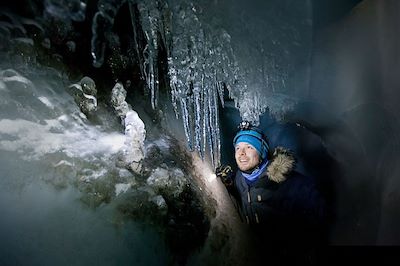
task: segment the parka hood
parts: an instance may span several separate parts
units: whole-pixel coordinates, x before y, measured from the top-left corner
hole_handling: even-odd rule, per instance
[[[286,180],[288,174],[294,169],[295,163],[296,162],[294,157],[291,151],[282,147],[277,147],[275,149],[269,164],[267,168],[267,175],[270,180],[275,182],[278,183],[282,182]]]

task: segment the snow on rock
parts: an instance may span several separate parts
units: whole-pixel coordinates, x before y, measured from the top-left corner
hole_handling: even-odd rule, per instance
[[[112,90],[111,95],[111,103],[116,113],[120,118],[125,128],[125,141],[122,156],[119,163],[120,165],[129,169],[136,173],[140,173],[142,169],[141,161],[143,160],[144,156],[144,142],[146,135],[145,126],[143,122],[140,118],[136,111],[132,110],[131,106],[125,101],[127,93],[126,91],[121,83],[116,83]]]
[[[114,109],[117,114],[121,119],[123,121],[126,115],[131,108],[127,102],[125,100],[127,93],[122,84],[117,82],[111,92],[111,103]]]
[[[125,169],[119,169],[118,173],[119,177],[124,178],[134,179],[133,175],[132,174],[129,170]]]
[[[86,168],[81,170],[79,176],[79,180],[83,182],[89,182],[96,179],[103,178],[108,174],[108,170],[103,168],[95,169]]]
[[[155,188],[155,190],[164,190],[176,196],[180,194],[183,190],[185,186],[188,182],[186,179],[184,174],[181,169],[176,168],[168,170],[164,168],[159,167],[155,169],[147,180],[148,185]]]
[[[115,193],[117,197],[119,194],[127,192],[131,187],[132,185],[130,184],[122,183],[119,183],[115,184]]]
[[[167,204],[165,200],[161,195],[158,195],[151,198],[150,199],[151,202],[154,203],[161,212],[161,214],[166,214],[168,209],[168,208]]]
[[[76,103],[80,109],[86,116],[96,111],[97,111],[97,91],[95,83],[90,77],[84,77],[77,83],[73,84],[68,87],[68,91],[73,97]]]
[[[141,162],[144,157],[144,142],[146,135],[145,127],[143,121],[139,118],[138,114],[134,110],[130,110],[126,115],[124,122],[125,124],[125,142],[123,152],[123,156],[122,160],[123,164],[136,173],[140,173],[142,168]]]

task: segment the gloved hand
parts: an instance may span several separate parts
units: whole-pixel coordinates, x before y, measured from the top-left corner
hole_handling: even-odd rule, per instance
[[[227,187],[231,187],[233,184],[234,173],[232,169],[229,165],[224,165],[226,166],[221,166],[217,167],[216,172],[217,179],[218,178],[220,178],[223,184]]]

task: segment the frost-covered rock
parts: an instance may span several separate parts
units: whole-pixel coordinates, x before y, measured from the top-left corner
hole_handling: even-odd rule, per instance
[[[173,194],[175,196],[179,195],[183,190],[188,181],[186,179],[184,174],[181,169],[175,168],[170,170],[160,167],[155,169],[147,180],[147,184],[155,188],[155,190],[164,190],[165,192]]]
[[[127,93],[122,84],[117,82],[111,92],[111,103],[115,111],[120,118],[123,125],[125,129],[125,143],[121,160],[119,163],[137,173],[141,173],[142,168],[141,160],[142,161],[144,157],[144,142],[146,134],[145,127],[143,122],[138,115],[125,100]]]
[[[127,179],[134,179],[134,177],[131,172],[126,169],[119,169],[118,174],[120,178]]]
[[[88,115],[96,111],[97,111],[97,91],[95,83],[90,77],[83,77],[79,83],[72,84],[68,89],[69,92],[73,97],[76,103],[79,107],[82,112],[86,115]]]
[[[117,184],[115,184],[115,195],[118,196],[119,194],[127,192],[131,187],[132,186],[131,184],[119,183]]]
[[[83,77],[80,82],[81,85],[84,93],[89,94],[95,96],[97,95],[97,91],[95,83],[90,77]]]
[[[127,93],[122,84],[118,82],[117,82],[113,88],[111,94],[111,102],[114,107],[119,105],[124,102],[127,95]]]
[[[117,114],[121,119],[123,121],[127,113],[131,108],[129,105],[125,100],[127,93],[122,84],[120,83],[116,83],[111,93],[111,103],[114,109]]]
[[[89,182],[100,178],[104,178],[108,173],[107,169],[102,168],[96,169],[84,168],[86,169],[82,169],[78,174],[79,178],[80,181],[85,182]]]
[[[130,169],[136,173],[140,173],[142,168],[142,161],[144,157],[144,142],[146,135],[145,127],[143,122],[138,115],[134,110],[130,110],[126,115],[124,122],[125,126],[125,140],[122,158],[123,164]]]
[[[161,195],[158,195],[151,198],[150,197],[150,201],[154,203],[161,212],[162,214],[166,214],[168,207],[165,200]]]

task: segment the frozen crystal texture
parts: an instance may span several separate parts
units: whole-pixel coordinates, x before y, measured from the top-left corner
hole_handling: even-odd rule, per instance
[[[123,151],[124,161],[128,166],[131,170],[137,173],[140,173],[142,167],[141,162],[144,157],[144,142],[146,135],[145,127],[143,121],[139,118],[138,114],[133,109],[127,112],[125,119],[125,137],[126,137]]]

